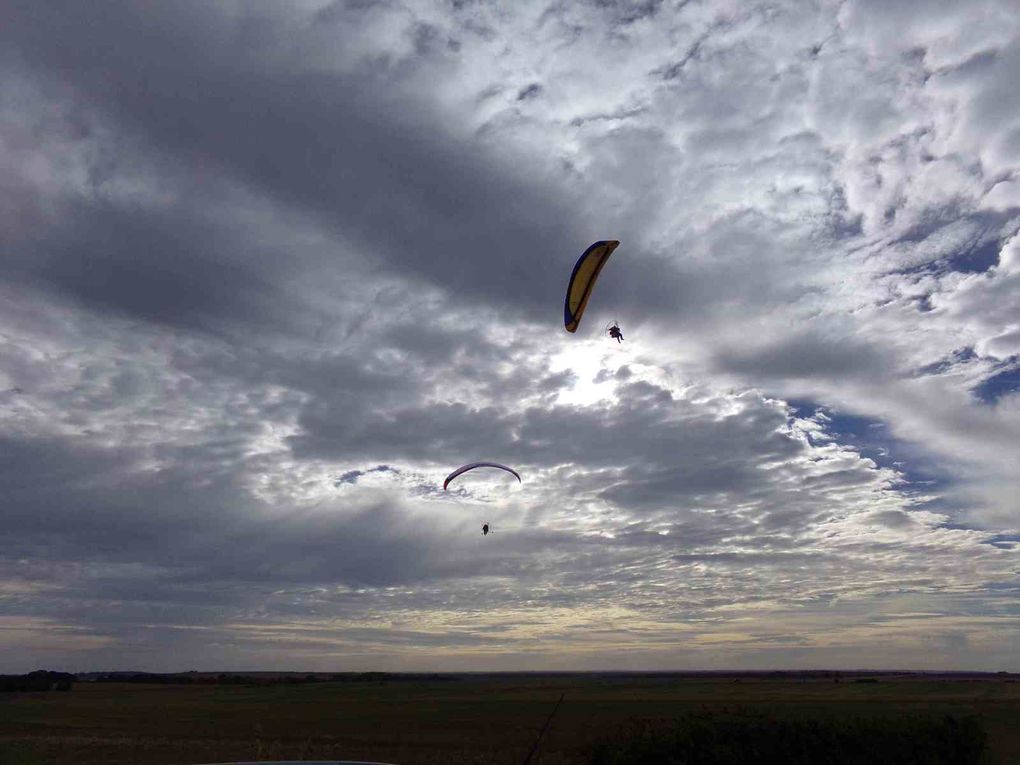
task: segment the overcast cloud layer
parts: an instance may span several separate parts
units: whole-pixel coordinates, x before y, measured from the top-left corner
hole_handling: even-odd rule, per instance
[[[0,673],[34,669],[675,669],[818,667],[1020,669],[1020,15],[1015,2],[438,2],[110,3],[0,3]],[[576,336],[562,331],[562,292],[576,256],[599,238],[620,238]],[[476,472],[441,491],[446,472],[476,458],[514,464],[525,480]],[[623,345],[600,334],[612,319],[624,326]]]

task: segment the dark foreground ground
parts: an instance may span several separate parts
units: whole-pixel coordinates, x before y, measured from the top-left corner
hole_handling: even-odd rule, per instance
[[[265,676],[261,685],[207,684],[75,683],[71,692],[0,694],[0,765],[39,763],[201,763],[248,759],[367,759],[410,765],[418,763],[522,763],[560,693],[566,694],[533,763],[591,763],[599,741],[626,741],[684,715],[716,724],[750,720],[798,730],[863,730],[925,731],[929,719],[944,733],[946,715],[978,724],[987,738],[986,763],[1020,763],[1020,683],[1006,677],[845,676],[836,684],[831,677],[636,675],[481,675],[477,676],[348,678],[329,682],[284,685]],[[623,750],[602,747],[603,758]],[[863,721],[863,728],[846,727],[853,720]]]

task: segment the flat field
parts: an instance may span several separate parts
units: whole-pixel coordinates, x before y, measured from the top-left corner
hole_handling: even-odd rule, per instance
[[[689,711],[762,713],[778,717],[839,719],[908,716],[977,715],[988,736],[989,763],[1020,763],[1020,682],[994,677],[877,676],[873,679],[846,677],[838,684],[830,678],[756,675],[707,675],[523,674],[507,675],[402,676],[307,683],[150,685],[131,683],[76,683],[70,692],[0,694],[0,764],[9,765],[44,763],[165,763],[186,764],[259,759],[363,759],[410,765],[421,763],[522,763],[560,694],[566,695],[532,763],[585,763],[590,746],[601,737],[638,720],[666,721]]]

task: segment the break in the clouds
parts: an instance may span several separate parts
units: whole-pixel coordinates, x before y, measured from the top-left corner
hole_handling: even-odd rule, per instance
[[[1010,0],[980,2],[621,2],[384,2],[15,4],[0,7],[0,670],[137,668],[454,669],[806,667],[1020,668],[1020,506],[1020,17]],[[598,238],[620,238],[576,336],[561,330],[562,293],[575,257]],[[477,458],[514,464],[524,483],[478,471],[443,493],[443,475]],[[626,330],[622,345],[599,334],[614,319]]]

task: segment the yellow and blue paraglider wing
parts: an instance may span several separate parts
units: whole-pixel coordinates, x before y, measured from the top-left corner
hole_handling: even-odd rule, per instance
[[[575,332],[578,326],[595,283],[602,269],[609,257],[619,244],[618,240],[600,240],[588,247],[575,264],[567,289],[564,306],[564,322],[567,332]]]

